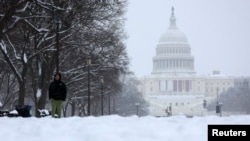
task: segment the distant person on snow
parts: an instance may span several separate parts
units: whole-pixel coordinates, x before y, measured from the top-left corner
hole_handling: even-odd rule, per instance
[[[51,82],[49,88],[49,99],[51,102],[51,106],[52,108],[51,113],[52,117],[55,117],[56,113],[59,119],[61,116],[62,107],[63,101],[67,100],[66,99],[67,91],[66,85],[61,81],[61,75],[60,73],[56,73],[54,76],[54,81]]]

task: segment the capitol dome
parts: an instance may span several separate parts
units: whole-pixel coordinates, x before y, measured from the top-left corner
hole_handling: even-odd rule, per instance
[[[174,15],[174,8],[172,8],[172,14],[170,18],[170,24],[168,30],[164,33],[161,36],[156,48],[156,56],[153,57],[153,70],[152,74],[175,74],[173,75],[182,74],[193,74],[195,73],[194,68],[194,58],[191,54],[191,48],[188,42],[186,35],[176,27],[176,19]]]
[[[168,31],[161,35],[159,42],[159,44],[175,43],[188,43],[187,39],[185,34],[179,30],[177,30],[169,29]]]
[[[174,15],[174,8],[172,8],[172,14],[170,18],[170,25],[167,31],[162,35],[161,36],[159,42],[159,44],[173,43],[177,44],[180,43],[188,43],[187,39],[185,34],[177,28],[176,23],[176,19]]]

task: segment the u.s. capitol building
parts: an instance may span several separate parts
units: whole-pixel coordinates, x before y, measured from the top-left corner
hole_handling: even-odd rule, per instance
[[[156,47],[156,54],[153,58],[153,69],[151,75],[139,78],[141,83],[138,88],[150,105],[150,115],[159,116],[165,116],[168,111],[171,110],[173,115],[183,113],[181,114],[194,115],[202,115],[207,110],[202,107],[204,100],[208,103],[213,100],[219,97],[221,93],[231,87],[234,87],[234,79],[235,78],[221,75],[219,71],[214,71],[212,75],[202,76],[204,75],[197,75],[194,69],[194,62],[195,60],[191,53],[191,48],[188,42],[186,35],[176,27],[176,19],[174,14],[174,10],[172,7],[172,13],[170,19],[170,24],[168,30],[162,34]]]

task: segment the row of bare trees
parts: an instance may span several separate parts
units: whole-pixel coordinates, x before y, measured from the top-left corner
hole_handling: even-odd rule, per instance
[[[215,110],[215,107],[218,101],[221,102],[222,106],[222,112],[242,113],[249,114],[250,114],[250,90],[249,79],[243,79],[243,81],[242,85],[227,89],[227,90],[222,92],[219,97],[217,101],[217,98],[216,100],[208,105],[208,110],[212,110],[211,111]]]
[[[39,116],[38,109],[44,109],[48,102],[47,93],[49,84],[56,69],[56,59],[58,54],[59,56],[59,64],[60,72],[63,77],[62,79],[66,84],[68,88],[67,105],[71,105],[71,114],[75,116],[77,110],[80,115],[84,115],[86,111],[87,82],[91,84],[91,111],[93,115],[98,115],[100,111],[99,105],[100,101],[100,76],[104,76],[104,85],[103,90],[105,95],[113,96],[119,93],[121,90],[120,76],[127,73],[129,60],[127,56],[126,48],[124,42],[127,37],[123,29],[125,20],[124,15],[126,11],[127,1],[123,0],[63,0],[0,0],[0,68],[1,66],[0,75],[0,100],[2,108],[12,109],[14,105],[26,105],[29,99],[33,102],[37,116]],[[86,60],[88,56],[91,57],[90,74],[87,73],[87,67]],[[90,82],[88,82],[87,75],[90,75]],[[57,52],[57,44],[59,47],[59,54]],[[65,113],[69,107],[65,106]]]

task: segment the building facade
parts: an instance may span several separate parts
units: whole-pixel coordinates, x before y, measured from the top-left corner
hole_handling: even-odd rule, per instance
[[[219,71],[214,71],[212,75],[206,76],[197,75],[194,68],[194,58],[191,53],[191,48],[188,42],[186,35],[176,27],[176,19],[174,13],[174,8],[172,8],[172,13],[170,17],[170,24],[168,30],[164,33],[162,35],[156,47],[156,54],[153,58],[153,69],[151,75],[139,78],[141,84],[138,86],[139,90],[143,95],[150,105],[150,115],[159,116],[165,116],[171,112],[171,114],[202,115],[206,110],[203,106],[204,99],[207,102],[218,99],[220,94],[221,93],[231,87],[234,87],[234,78],[221,75]]]

